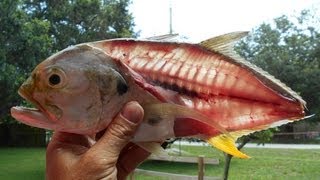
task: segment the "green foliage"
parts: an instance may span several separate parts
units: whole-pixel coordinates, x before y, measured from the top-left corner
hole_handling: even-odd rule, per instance
[[[15,66],[4,62],[0,62],[0,93],[1,91],[0,96],[1,101],[0,106],[0,117],[2,120],[2,122],[7,122],[5,123],[11,122],[10,113],[9,115],[8,111],[12,105],[19,103],[20,99],[16,94],[16,90],[23,81],[24,79],[21,75],[22,73],[20,69],[15,67]]]
[[[251,138],[257,142],[259,144],[263,144],[267,142],[270,142],[271,141],[275,131],[277,130],[273,128],[271,129],[266,130],[259,132],[253,133],[251,136]]]
[[[43,0],[26,0],[22,8],[33,18],[41,19],[50,22],[49,32],[53,40],[53,50],[59,50],[73,44],[97,40],[120,37],[127,37],[136,36],[133,32],[133,17],[129,13],[127,7],[130,2],[127,0],[103,0],[105,1],[97,0],[74,0],[70,1],[64,0],[55,1]]]
[[[238,141],[240,144],[243,143],[244,143],[244,145],[249,142],[254,142],[259,144],[263,144],[271,141],[274,135],[274,133],[278,131],[278,129],[276,128],[272,128],[265,130],[256,132],[246,136],[241,137]]]
[[[0,97],[1,102],[0,107],[0,121],[7,123],[14,122],[10,117],[9,112],[10,107],[20,104],[22,99],[18,96],[17,91],[22,82],[30,73],[38,63],[48,57],[53,53],[72,45],[85,42],[110,38],[136,36],[133,30],[133,18],[126,8],[130,2],[129,0],[65,0],[51,1],[53,0],[4,0],[0,2],[0,69],[0,88],[1,92]]]

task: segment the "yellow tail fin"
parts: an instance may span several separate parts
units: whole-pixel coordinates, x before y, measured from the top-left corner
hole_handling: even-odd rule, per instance
[[[235,157],[246,159],[246,158],[250,158],[250,157],[238,150],[236,146],[235,145],[235,139],[227,135],[223,134],[221,134],[221,135],[209,138],[207,141],[209,144],[224,152],[229,154]]]

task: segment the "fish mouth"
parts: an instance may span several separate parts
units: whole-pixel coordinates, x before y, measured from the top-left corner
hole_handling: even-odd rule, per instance
[[[27,101],[33,104],[36,108],[32,108],[22,107],[19,108],[25,108],[27,110],[32,110],[30,111],[39,110],[43,112],[46,112],[44,108],[42,107],[40,103],[32,98],[32,96],[26,88],[25,89],[23,85],[18,91],[18,94]]]
[[[35,108],[29,108],[17,106],[11,108],[11,115],[17,120],[27,125],[35,127],[47,129],[52,130],[54,130],[55,124],[50,120],[47,117],[44,113],[39,110]]]
[[[26,86],[22,86],[18,91],[19,95],[27,101],[31,103],[36,107],[32,108],[20,106],[16,106],[11,108],[11,115],[17,120],[21,122],[30,126],[47,129],[54,130],[56,125],[55,124],[53,120],[55,120],[55,117],[53,117],[42,107],[40,103],[33,99],[31,95],[28,90],[24,87]]]

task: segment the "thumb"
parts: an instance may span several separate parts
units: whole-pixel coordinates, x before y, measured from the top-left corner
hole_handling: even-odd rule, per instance
[[[117,157],[126,144],[130,141],[139,125],[143,118],[144,112],[142,107],[136,102],[128,102],[125,106],[115,119],[110,123],[105,133],[99,140],[92,148],[99,151],[103,153],[109,153],[107,155],[113,157]]]

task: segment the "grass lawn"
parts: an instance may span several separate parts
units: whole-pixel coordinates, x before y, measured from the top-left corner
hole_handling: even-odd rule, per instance
[[[229,174],[229,180],[250,179],[267,179],[265,180],[274,179],[304,179],[309,180],[313,179],[316,180],[320,179],[320,150],[307,150],[285,149],[271,149],[243,148],[245,153],[253,158],[247,160],[233,158]],[[189,152],[195,155],[204,155],[207,157],[211,157],[220,159],[220,165],[207,165],[205,174],[208,176],[223,176],[224,158],[223,154],[219,151],[210,147],[182,146],[182,150]],[[165,162],[153,162],[149,161],[142,164],[140,168],[175,173],[190,174],[197,175],[197,164],[185,164]]]
[[[0,148],[0,179],[14,180],[28,179],[41,180],[45,179],[45,148]]]
[[[307,180],[320,179],[320,150],[304,150],[282,149],[261,149],[249,148],[243,150],[253,158],[247,160],[233,159],[230,171],[230,179],[246,179],[298,179],[305,179]],[[9,180],[20,179],[45,179],[44,173],[45,165],[45,148],[0,148],[0,179],[11,179]],[[146,169],[166,172],[197,175],[197,164],[191,164],[175,163],[165,162],[149,161],[144,163],[139,167],[142,169]],[[224,159],[223,155],[221,152],[209,147],[182,146],[182,150],[183,150],[195,155],[203,155],[220,159],[220,165],[206,165],[206,176],[222,176],[223,171]],[[136,179],[151,180],[157,180],[162,178],[136,176]]]

